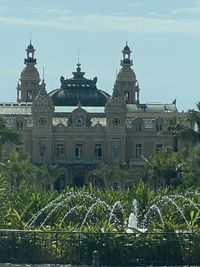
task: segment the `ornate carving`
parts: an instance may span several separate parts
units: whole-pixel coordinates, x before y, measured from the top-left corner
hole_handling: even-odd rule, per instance
[[[101,126],[106,126],[107,122],[106,123],[106,118],[93,117],[92,119],[91,117],[91,122],[93,127],[94,126],[98,124],[103,125]]]
[[[78,63],[77,66],[77,68],[75,72],[73,72],[73,78],[69,79],[64,79],[64,78],[62,75],[60,79],[61,84],[61,88],[66,89],[68,88],[66,87],[72,86],[85,87],[96,88],[97,78],[97,77],[92,78],[94,79],[88,79],[84,77],[85,73],[86,72],[82,72],[80,66],[82,65]]]
[[[68,118],[64,117],[53,117],[52,122],[53,125],[56,126],[59,124],[61,124],[65,126],[68,126],[68,120],[69,122]]]
[[[155,128],[154,127],[155,117],[154,119],[152,118],[146,118],[148,119],[143,119],[144,124],[144,128],[149,129]]]
[[[39,162],[41,163],[45,163],[45,156],[46,152],[45,154],[46,150],[46,147],[44,143],[39,142]]]
[[[121,110],[120,111],[122,110],[125,111],[126,109],[126,104],[125,100],[121,97],[111,97],[108,102],[107,102],[105,107],[107,111],[110,110],[117,111]]]
[[[5,120],[6,120],[6,124],[8,128],[12,128],[15,127],[15,123],[16,119],[15,117],[6,117]]]
[[[33,103],[33,107],[37,106],[41,106],[41,107],[45,106],[52,107],[53,105],[53,103],[50,97],[46,94],[47,95],[43,94],[39,94]]]
[[[26,126],[26,127],[31,128],[29,127],[33,127],[33,118],[31,117],[26,117],[24,118]]]
[[[137,118],[127,118],[125,122],[127,128],[132,128],[135,120]]]

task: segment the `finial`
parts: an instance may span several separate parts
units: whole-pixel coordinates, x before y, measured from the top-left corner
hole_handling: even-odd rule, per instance
[[[32,32],[30,30],[30,46],[32,43]]]
[[[128,41],[127,38],[128,40],[127,36],[127,32],[126,34],[126,46],[128,45]]]
[[[46,94],[46,86],[44,78],[44,68],[43,66],[42,76],[42,80],[40,92],[42,94]]]
[[[44,78],[44,68],[43,66],[42,77],[42,81],[41,88],[41,92],[42,94],[46,93],[46,86]]]
[[[78,65],[79,63],[79,53],[80,51],[78,47],[78,49]]]
[[[44,80],[44,66],[43,69],[42,74],[43,82]]]

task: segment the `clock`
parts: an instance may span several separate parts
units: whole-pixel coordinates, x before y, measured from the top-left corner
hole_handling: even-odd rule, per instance
[[[39,124],[43,126],[44,125],[45,125],[47,121],[46,122],[46,118],[42,117],[40,118],[39,119]]]
[[[114,118],[113,121],[113,125],[117,126],[118,125],[120,124],[120,119],[118,118]]]
[[[81,116],[77,116],[75,119],[75,124],[78,126],[82,126],[84,123],[84,118]]]

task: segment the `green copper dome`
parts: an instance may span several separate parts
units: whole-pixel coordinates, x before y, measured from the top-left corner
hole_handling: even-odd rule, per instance
[[[49,94],[55,106],[76,106],[80,104],[83,106],[105,106],[106,103],[110,95],[103,91],[98,89],[96,86],[97,81],[97,77],[96,77],[92,79],[87,79],[84,77],[85,73],[81,71],[80,64],[77,64],[77,68],[76,72],[73,72],[73,78],[69,79],[65,79],[62,75],[60,79],[61,84],[61,88],[59,89],[54,90],[51,92]]]

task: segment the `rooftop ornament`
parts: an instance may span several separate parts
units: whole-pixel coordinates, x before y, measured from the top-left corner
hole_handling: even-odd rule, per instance
[[[96,89],[97,79],[97,77],[95,77],[92,79],[88,79],[84,77],[85,73],[86,72],[82,72],[80,66],[82,65],[79,63],[78,62],[76,72],[72,72],[73,76],[73,78],[69,79],[64,79],[64,78],[62,75],[60,79],[62,89],[66,89],[70,86],[93,88]]]

